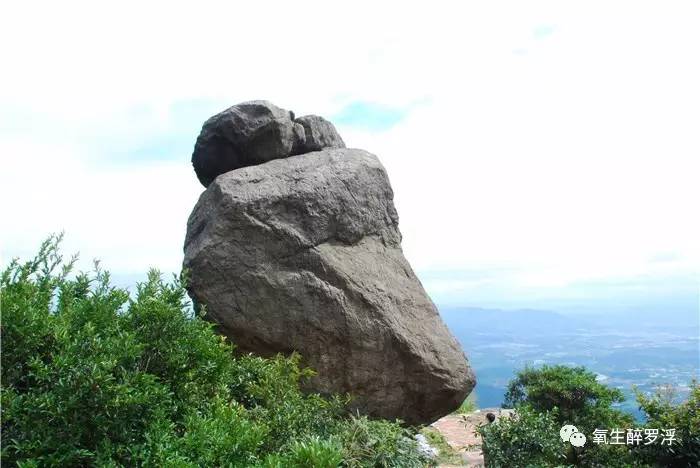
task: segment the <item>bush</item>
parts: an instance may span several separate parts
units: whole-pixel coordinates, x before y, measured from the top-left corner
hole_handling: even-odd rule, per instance
[[[413,432],[396,424],[380,420],[370,420],[364,416],[354,416],[344,422],[340,435],[340,439],[344,449],[345,456],[343,465],[351,468],[364,466],[381,467],[411,468],[424,466],[428,465],[428,460],[417,451]]]
[[[111,286],[109,275],[97,266],[92,274],[70,275],[74,260],[63,263],[59,250],[60,236],[53,236],[43,244],[36,258],[21,265],[16,259],[2,273],[0,284],[2,288],[2,464],[24,466],[297,466],[314,467],[349,466],[422,466],[427,462],[420,457],[410,431],[395,423],[346,417],[343,399],[302,393],[298,384],[312,372],[299,367],[299,356],[265,359],[249,356],[235,356],[233,346],[212,330],[212,326],[191,311],[181,280],[165,283],[156,271],[150,271],[146,282],[139,284],[132,299],[125,290]]]
[[[675,429],[675,440],[672,445],[662,445],[658,444],[642,445],[637,448],[638,458],[643,461],[670,467],[700,466],[700,382],[692,381],[690,385],[690,393],[688,398],[685,402],[678,404],[673,404],[673,397],[669,398],[660,391],[651,396],[647,396],[640,392],[635,390],[636,395],[640,408],[646,415],[647,421],[645,427],[662,430],[667,429]]]
[[[517,418],[503,419],[478,429],[483,438],[487,466],[549,466],[568,465],[596,467],[657,466],[683,467],[700,465],[700,387],[697,382],[692,382],[690,396],[686,402],[676,405],[660,393],[650,397],[637,392],[637,398],[641,409],[646,413],[647,421],[644,425],[634,422],[630,416],[610,407],[613,403],[621,401],[623,397],[618,390],[608,388],[594,380],[596,375],[582,367],[544,366],[538,369],[527,368],[520,372],[508,387],[505,404],[517,408]],[[594,429],[640,429],[676,429],[676,442],[672,445],[649,444],[627,445],[595,444],[591,440]],[[559,439],[559,429],[566,424],[572,424],[589,439],[583,447],[575,447]]]
[[[501,420],[482,429],[485,444],[498,462],[489,462],[489,466],[505,466],[507,460],[516,465],[537,465],[547,461],[547,465],[555,466],[562,463],[580,466],[629,466],[632,462],[632,454],[626,445],[595,444],[591,442],[594,429],[623,428],[633,427],[633,417],[611,407],[615,403],[623,401],[623,395],[619,390],[609,388],[596,381],[596,375],[582,367],[570,367],[557,365],[538,368],[526,368],[518,373],[507,389],[504,406],[516,408],[518,416],[515,420]],[[572,424],[589,439],[584,447],[573,447],[570,443],[562,441],[559,435],[560,428],[567,424]]]
[[[548,412],[538,412],[527,406],[520,406],[517,416],[500,418],[497,422],[480,426],[477,430],[482,437],[482,448],[487,466],[500,467],[518,466],[522,467],[558,466],[566,461],[566,447],[562,442],[559,436],[559,426],[554,415]]]
[[[628,427],[633,422],[631,416],[613,408],[612,404],[624,401],[624,396],[620,390],[608,387],[596,381],[596,374],[587,370],[583,367],[570,367],[562,365],[545,366],[538,368],[527,367],[518,373],[515,379],[509,383],[505,396],[504,407],[515,408],[525,404],[539,412],[547,412],[556,409],[556,416],[558,425],[572,424],[585,433],[591,433],[595,428],[618,427]]]

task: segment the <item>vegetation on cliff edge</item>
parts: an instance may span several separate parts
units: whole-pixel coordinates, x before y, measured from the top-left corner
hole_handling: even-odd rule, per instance
[[[508,386],[504,406],[517,408],[517,417],[503,418],[492,424],[480,427],[487,466],[561,466],[614,467],[649,466],[678,467],[700,466],[700,385],[692,381],[689,398],[679,405],[660,394],[649,396],[637,392],[637,401],[646,416],[646,422],[642,424],[613,406],[624,399],[620,391],[606,386],[596,380],[596,375],[583,367],[571,367],[556,365],[522,369]],[[574,425],[587,439],[582,447],[576,447],[560,438],[560,429],[567,424]],[[661,443],[669,429],[674,431],[669,443]],[[601,435],[595,440],[595,430],[607,431],[605,441]],[[652,441],[652,433],[648,437],[645,430],[658,431],[658,438]],[[612,441],[612,432],[620,429],[619,439]]]
[[[419,454],[411,431],[394,422],[347,416],[343,397],[326,398],[300,392],[299,383],[313,372],[299,367],[299,356],[268,358],[234,355],[234,346],[213,331],[211,325],[194,314],[187,301],[183,281],[164,282],[158,272],[151,270],[146,281],[138,285],[134,296],[110,284],[110,275],[96,264],[94,272],[71,274],[75,259],[64,262],[59,251],[60,235],[46,240],[35,258],[23,264],[15,260],[2,273],[2,464],[8,466],[161,466],[302,467],[423,466],[430,463]]]

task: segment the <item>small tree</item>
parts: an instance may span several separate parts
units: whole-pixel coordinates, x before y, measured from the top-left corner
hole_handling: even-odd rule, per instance
[[[623,395],[619,390],[609,388],[597,382],[595,374],[582,367],[571,367],[557,365],[538,368],[528,367],[518,373],[508,386],[503,406],[515,408],[518,415],[524,415],[511,422],[496,422],[493,429],[485,429],[484,440],[491,452],[497,451],[501,457],[513,457],[510,464],[519,465],[526,458],[524,454],[530,452],[535,466],[544,457],[548,457],[548,464],[555,465],[561,463],[559,453],[563,453],[565,462],[583,466],[626,466],[632,462],[630,450],[624,445],[598,445],[589,443],[582,447],[575,447],[568,442],[560,440],[559,431],[563,425],[572,424],[590,440],[594,430],[618,427],[632,427],[633,417],[611,407],[613,403],[623,401]],[[510,445],[527,433],[530,438],[530,442],[507,448],[502,445],[512,435]],[[551,450],[554,439],[562,452]]]
[[[620,390],[608,387],[596,381],[596,374],[582,367],[570,367],[562,365],[546,366],[539,368],[527,367],[518,373],[515,379],[508,384],[504,402],[504,407],[516,407],[526,404],[539,412],[557,411],[557,421],[560,425],[573,424],[580,430],[592,431],[597,428],[614,427],[623,427],[633,422],[631,416],[612,408],[612,404],[624,401],[624,396]]]

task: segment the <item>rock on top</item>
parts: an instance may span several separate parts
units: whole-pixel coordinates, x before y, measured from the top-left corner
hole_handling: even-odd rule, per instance
[[[232,170],[294,155],[316,151],[326,148],[344,148],[345,144],[333,125],[321,117],[313,115],[305,116],[296,119],[293,112],[282,109],[267,101],[258,100],[245,102],[235,105],[212,117],[205,122],[197,139],[192,157],[192,163],[199,181],[206,187],[219,175]]]
[[[304,141],[301,146],[300,151],[296,154],[301,154],[314,151],[319,151],[325,148],[344,148],[345,144],[332,123],[322,117],[314,115],[309,115],[300,117],[294,121],[303,127],[304,133]]]

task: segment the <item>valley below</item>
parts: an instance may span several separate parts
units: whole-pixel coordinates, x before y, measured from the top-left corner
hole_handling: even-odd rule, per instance
[[[674,392],[674,399],[681,400],[687,396],[689,382],[700,374],[700,332],[696,315],[692,313],[676,315],[671,324],[664,314],[653,315],[631,312],[612,315],[571,315],[539,310],[508,310],[465,308],[440,308],[444,320],[462,345],[477,375],[476,402],[479,407],[496,407],[502,404],[506,387],[517,371],[528,365],[532,366],[560,364],[581,365],[596,373],[600,382],[625,392],[626,400],[618,406],[641,420],[633,392],[634,387],[644,392],[652,392],[661,386],[670,386]]]

